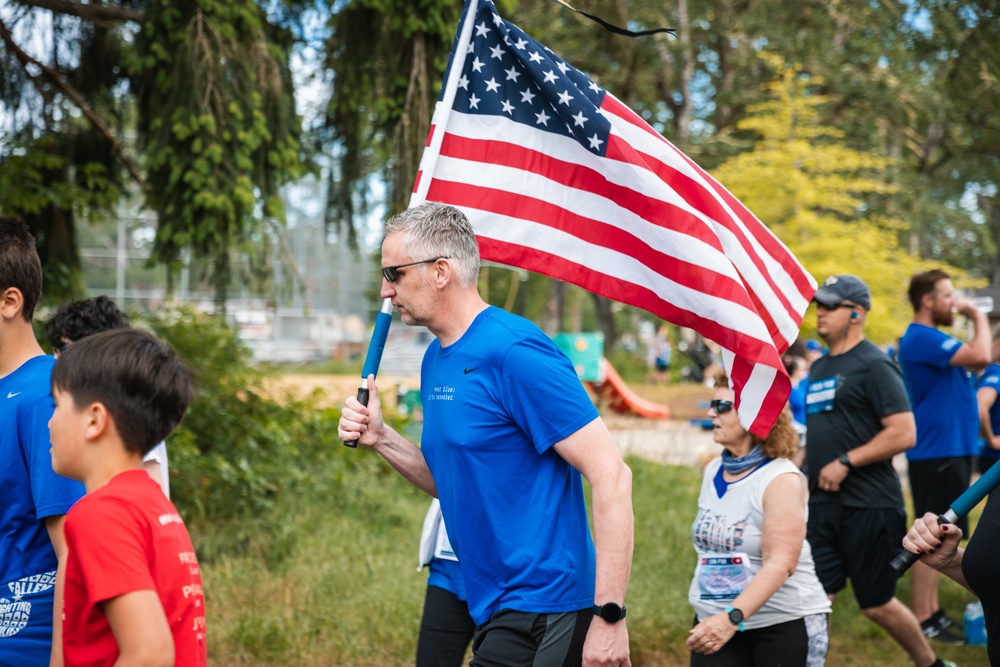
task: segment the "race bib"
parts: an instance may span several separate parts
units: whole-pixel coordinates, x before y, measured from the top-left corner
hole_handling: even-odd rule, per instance
[[[443,521],[440,522],[434,553],[435,558],[455,561],[459,561],[453,549]]]
[[[701,556],[696,571],[696,579],[698,583],[702,600],[733,600],[741,593],[751,578],[749,570],[749,559],[746,553],[729,553],[727,554],[709,554]]]
[[[834,403],[837,387],[837,377],[832,377],[808,383],[806,399],[806,410],[807,414],[813,414],[824,412],[832,411],[834,407]]]

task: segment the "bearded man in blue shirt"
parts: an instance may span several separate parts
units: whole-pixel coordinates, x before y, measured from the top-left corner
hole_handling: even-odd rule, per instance
[[[990,331],[987,317],[966,298],[956,295],[950,276],[942,270],[937,269],[913,275],[908,294],[915,316],[899,343],[899,358],[917,427],[917,443],[907,454],[915,517],[929,512],[940,514],[969,486],[973,460],[978,444],[979,422],[973,375],[990,364]],[[954,624],[941,610],[938,599],[938,572],[918,562],[913,568],[911,604],[926,636],[945,643],[963,644],[964,637],[948,628]],[[974,324],[974,336],[967,344],[938,329],[953,325],[955,313],[962,314]],[[958,523],[965,535],[969,534],[965,517]]]

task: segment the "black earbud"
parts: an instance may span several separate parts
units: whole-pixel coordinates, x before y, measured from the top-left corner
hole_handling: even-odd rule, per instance
[[[852,311],[851,315],[851,319],[858,319],[859,317],[859,316],[858,312],[854,311]]]

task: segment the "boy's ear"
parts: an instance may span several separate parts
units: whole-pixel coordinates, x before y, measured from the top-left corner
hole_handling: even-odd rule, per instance
[[[98,439],[106,433],[110,425],[110,416],[105,405],[99,402],[95,402],[86,408],[86,421],[85,436],[88,441],[93,441]]]
[[[19,289],[15,287],[9,287],[0,293],[0,315],[4,319],[14,319],[20,317],[24,302],[23,295]]]

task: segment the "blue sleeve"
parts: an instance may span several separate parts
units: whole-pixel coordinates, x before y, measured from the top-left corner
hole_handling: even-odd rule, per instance
[[[46,517],[66,514],[75,502],[86,493],[82,483],[57,475],[52,468],[48,422],[54,410],[54,404],[50,396],[44,396],[24,405],[19,421],[20,437],[27,465],[37,520],[41,521]]]
[[[910,334],[914,337],[906,347],[905,356],[907,361],[941,368],[945,368],[949,365],[952,358],[962,346],[961,341],[938,330],[927,327],[921,327]]]
[[[538,452],[542,453],[595,419],[598,413],[569,360],[550,340],[540,337],[521,340],[508,349],[503,362],[503,383],[502,392],[505,404],[516,422],[530,438]]]
[[[996,390],[1000,393],[1000,366],[993,365],[988,367],[984,373],[979,379],[977,383],[977,389],[986,387]]]

